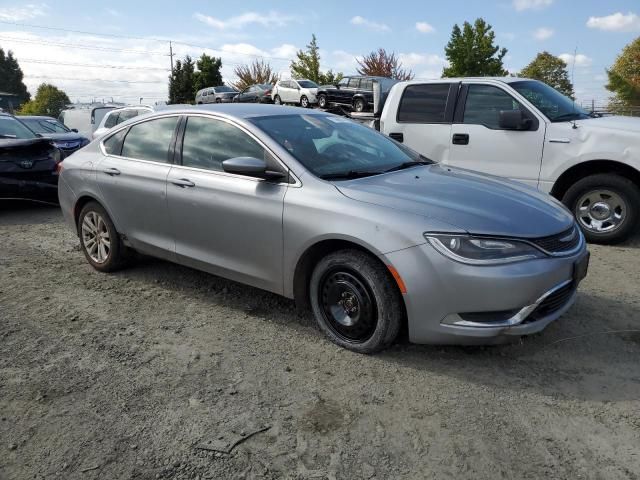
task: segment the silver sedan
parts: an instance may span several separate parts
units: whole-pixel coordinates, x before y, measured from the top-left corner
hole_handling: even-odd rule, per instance
[[[320,329],[335,343],[361,353],[377,352],[392,343],[406,322],[410,341],[421,343],[458,344],[495,343],[539,331],[562,315],[574,302],[578,285],[587,272],[588,254],[585,242],[570,213],[552,198],[519,183],[438,165],[371,129],[334,115],[291,107],[260,105],[215,105],[159,112],[132,119],[63,161],[59,184],[59,198],[66,221],[78,234],[87,261],[98,271],[109,272],[124,266],[130,249],[202,270],[295,299],[299,305],[311,307]]]

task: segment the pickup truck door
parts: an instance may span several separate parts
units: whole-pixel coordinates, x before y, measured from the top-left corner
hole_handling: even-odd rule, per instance
[[[465,83],[462,87],[457,105],[451,130],[449,155],[445,163],[455,166],[513,179],[537,188],[541,166],[546,125],[544,121],[524,106],[505,88],[495,85],[479,83]],[[501,111],[520,111],[524,120],[521,129],[506,129],[500,122]]]

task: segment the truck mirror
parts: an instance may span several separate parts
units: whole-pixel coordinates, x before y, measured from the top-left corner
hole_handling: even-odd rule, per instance
[[[515,110],[503,110],[499,112],[499,124],[500,128],[510,130],[527,130],[531,124],[531,120],[524,117],[521,110],[517,109]]]

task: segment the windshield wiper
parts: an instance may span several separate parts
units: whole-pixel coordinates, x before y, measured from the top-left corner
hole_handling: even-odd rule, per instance
[[[320,176],[321,179],[328,180],[341,180],[354,179],[377,175],[384,173],[386,172],[381,171],[375,171],[353,170],[348,170],[350,171],[342,172],[328,173]]]
[[[385,170],[385,173],[396,171],[413,167],[415,166],[428,165],[432,163],[433,162],[425,160],[422,160],[418,161],[407,161],[389,169]]]
[[[580,119],[582,118],[582,114],[578,112],[570,112],[554,117],[551,122],[567,121]]]

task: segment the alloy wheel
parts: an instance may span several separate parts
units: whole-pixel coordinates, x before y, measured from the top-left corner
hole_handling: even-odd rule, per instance
[[[307,97],[306,96],[302,96],[300,102],[301,106],[304,108],[308,108],[309,104],[309,101]]]
[[[111,241],[108,228],[105,221],[99,213],[90,210],[83,218],[81,229],[83,246],[90,258],[97,264],[103,264],[108,260],[111,250]]]
[[[619,228],[624,221],[628,210],[627,203],[620,195],[613,191],[604,189],[596,189],[583,194],[579,199],[575,207],[575,215],[582,227],[596,234],[611,232]]]

